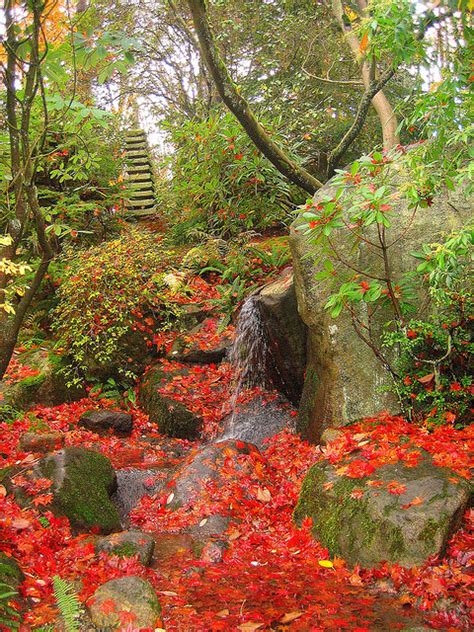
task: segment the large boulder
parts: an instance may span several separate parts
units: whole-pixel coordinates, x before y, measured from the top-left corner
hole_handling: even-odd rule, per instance
[[[95,543],[95,549],[96,553],[104,552],[121,557],[126,557],[137,556],[143,565],[149,566],[151,562],[155,543],[153,538],[149,534],[143,533],[137,530],[129,530],[99,538]]]
[[[102,434],[111,431],[121,436],[128,436],[132,433],[133,427],[133,419],[131,414],[121,411],[117,411],[105,409],[100,409],[96,410],[89,410],[82,414],[78,424],[89,430],[98,434]]]
[[[202,420],[187,408],[184,402],[179,402],[161,393],[160,390],[168,381],[186,376],[186,369],[182,369],[178,364],[176,370],[163,371],[159,364],[150,368],[144,376],[139,388],[139,402],[141,407],[149,416],[150,421],[156,424],[160,432],[170,437],[185,439],[196,439],[202,424]]]
[[[136,576],[128,576],[111,580],[99,587],[88,601],[88,608],[91,619],[96,629],[105,630],[124,629],[131,629],[135,630],[148,629],[154,630],[161,615],[161,608],[155,591],[149,582]]]
[[[228,351],[232,344],[232,338],[226,331],[219,335],[216,330],[215,319],[210,318],[197,325],[189,331],[178,337],[173,344],[170,354],[170,358],[179,362],[199,364],[217,364],[224,360]]]
[[[469,484],[450,470],[436,466],[428,454],[424,454],[417,466],[409,467],[402,462],[383,466],[365,478],[351,478],[341,474],[341,465],[337,467],[324,462],[315,464],[308,472],[303,482],[301,493],[294,515],[296,522],[300,524],[304,517],[312,518],[312,530],[314,537],[330,550],[330,554],[344,557],[349,563],[370,566],[386,560],[408,567],[421,564],[430,556],[442,554],[452,533],[459,525],[470,498]]]
[[[53,495],[52,503],[46,507],[57,514],[66,516],[73,527],[83,530],[95,529],[103,533],[120,530],[120,519],[116,508],[109,498],[116,487],[116,477],[110,461],[100,453],[79,447],[68,447],[45,457],[36,462],[29,471],[21,471],[22,477],[33,481],[43,477],[54,482],[49,490]],[[20,504],[29,505],[30,501],[21,484],[15,482],[15,472],[8,473],[8,478],[5,482]]]
[[[292,270],[288,267],[277,280],[260,288],[247,299],[243,306],[238,319],[236,336],[231,355],[231,360],[241,373],[244,381],[251,386],[255,384],[273,387],[283,394],[294,406],[299,403],[303,386],[306,361],[306,328],[298,313]]]
[[[333,291],[327,281],[316,278],[327,255],[298,229],[301,220],[297,219],[292,226],[290,244],[293,256],[294,271],[299,313],[308,328],[308,362],[300,409],[298,427],[302,436],[316,443],[326,427],[341,425],[360,418],[372,416],[384,409],[394,412],[398,410],[397,402],[388,389],[391,385],[391,378],[371,349],[356,334],[349,314],[344,311],[334,320],[324,306]],[[400,199],[397,203],[396,216],[390,229],[390,240],[394,243],[390,250],[392,271],[396,278],[416,267],[416,261],[409,253],[419,250],[422,243],[438,241],[444,233],[464,225],[470,217],[472,207],[464,192],[450,192],[435,196],[432,206],[418,209],[415,215],[406,202]],[[358,269],[370,269],[378,276],[384,276],[382,259],[364,244],[356,251],[351,250],[342,233],[334,237],[339,256],[347,258]],[[372,323],[374,334],[378,336],[384,323],[394,317],[380,309]],[[336,190],[330,181],[315,194],[314,202],[333,197]],[[393,179],[401,190],[405,184],[399,175],[393,174]]]

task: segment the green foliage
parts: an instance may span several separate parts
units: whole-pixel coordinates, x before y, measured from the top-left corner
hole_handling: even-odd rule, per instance
[[[66,632],[79,632],[79,620],[81,613],[81,606],[73,587],[69,582],[56,575],[53,578],[53,586],[56,603],[60,613]]]
[[[148,340],[153,333],[155,326],[165,329],[175,323],[181,312],[172,286],[172,279],[162,273],[164,266],[173,262],[173,253],[165,250],[159,240],[148,231],[130,227],[117,237],[87,249],[67,249],[63,258],[66,265],[62,284],[58,290],[59,302],[54,315],[54,327],[59,339],[58,345],[67,350],[72,362],[69,373],[70,380],[75,384],[93,368],[117,367],[121,377],[133,379],[134,358],[129,359],[129,353],[143,354],[144,340]]]
[[[443,244],[424,245],[422,252],[412,254],[421,261],[416,271],[424,280],[434,303],[434,312],[426,320],[410,320],[404,326],[386,334],[384,340],[386,347],[397,348],[399,356],[397,370],[400,377],[399,390],[407,408],[412,410],[414,418],[424,418],[433,423],[454,423],[458,428],[473,420],[470,408],[472,397],[472,354],[473,350],[471,324],[474,302],[472,290],[473,229],[464,229],[451,234]]]
[[[18,630],[20,626],[20,616],[18,612],[11,604],[11,599],[18,597],[18,592],[6,583],[0,581],[0,625],[5,626],[6,629],[11,630]]]
[[[288,209],[295,191],[255,147],[232,115],[216,113],[204,121],[190,120],[177,127],[170,127],[170,137],[176,152],[170,157],[170,169],[173,175],[172,186],[174,196],[173,223],[179,218],[174,229],[177,241],[183,243],[193,227],[220,236],[232,236],[244,230],[259,229],[288,221]]]

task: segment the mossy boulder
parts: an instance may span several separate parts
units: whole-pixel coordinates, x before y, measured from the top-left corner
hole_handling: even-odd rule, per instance
[[[67,385],[67,381],[62,372],[65,362],[63,358],[45,348],[25,352],[17,357],[18,361],[36,371],[37,373],[24,378],[20,380],[10,381],[6,379],[0,383],[0,419],[2,407],[8,407],[17,410],[27,409],[36,404],[54,406],[80,399],[87,394],[84,388]]]
[[[306,475],[294,514],[295,521],[299,524],[306,517],[312,517],[312,530],[313,536],[329,549],[330,554],[342,556],[351,564],[359,564],[370,567],[385,560],[408,567],[421,564],[430,556],[443,554],[450,536],[459,525],[470,498],[469,483],[450,470],[435,466],[427,453],[415,467],[407,467],[402,462],[383,466],[368,478],[350,478],[337,473],[338,468],[324,462],[315,464]],[[402,493],[392,493],[399,484]]]
[[[153,539],[150,535],[137,530],[129,530],[117,533],[98,539],[95,543],[95,549],[97,553],[106,552],[121,557],[125,557],[138,556],[141,563],[147,566],[151,563],[155,543]]]
[[[192,328],[189,332],[183,334],[178,337],[173,344],[171,351],[169,355],[171,359],[180,362],[196,364],[205,364],[220,363],[225,357],[232,344],[232,339],[229,334],[213,335],[206,346],[202,345],[197,338],[198,335],[209,330],[213,319],[206,319],[201,323]]]
[[[109,498],[116,488],[116,476],[109,459],[97,452],[79,447],[68,447],[40,459],[28,472],[22,471],[22,475],[33,479],[47,478],[53,481],[51,489],[53,500],[47,507],[57,514],[66,516],[74,528],[82,530],[96,529],[104,533],[120,530],[120,519],[116,508]],[[31,499],[15,484],[15,472],[10,472],[6,484],[15,495],[18,502],[23,505],[29,505]]]
[[[154,630],[161,614],[161,608],[155,591],[149,582],[136,576],[129,576],[111,580],[99,587],[88,601],[88,608],[91,619],[96,629],[109,630],[131,628],[135,630],[146,629]]]
[[[345,274],[346,269],[339,259],[349,260],[356,269],[369,270],[376,276],[384,278],[383,262],[377,251],[363,243],[355,251],[346,231],[341,230],[333,236],[331,249],[314,243],[309,236],[298,230],[302,220],[298,218],[293,224],[290,236],[298,309],[302,319],[308,328],[307,367],[298,420],[298,431],[304,438],[317,443],[324,429],[331,426],[340,426],[361,418],[374,416],[382,410],[399,412],[399,405],[391,390],[392,378],[369,347],[356,333],[349,310],[344,311],[334,320],[325,306],[334,289],[333,284],[317,275],[324,269],[324,262],[330,257],[336,269]],[[417,261],[410,253],[420,250],[422,244],[440,241],[444,234],[464,226],[472,216],[472,202],[463,190],[440,192],[433,199],[433,204],[426,208],[419,208],[414,217],[413,210],[401,195],[394,209],[394,220],[390,229],[390,261],[394,278],[400,280],[403,274],[416,270]],[[386,322],[393,319],[393,314],[386,308],[377,311],[371,322],[372,334],[375,339],[380,335]],[[390,179],[394,192],[403,191],[409,179],[409,174],[403,175],[397,171],[390,171]],[[315,204],[326,198],[333,198],[337,190],[330,180],[313,198]],[[425,296],[417,303],[423,307],[417,317],[424,317],[430,308],[429,297]],[[346,217],[349,218],[349,203]]]
[[[197,438],[202,424],[202,419],[187,408],[184,402],[179,402],[161,393],[159,389],[166,385],[168,381],[179,379],[186,376],[187,370],[179,366],[174,370],[163,371],[158,365],[148,370],[140,384],[139,393],[139,402],[141,407],[149,416],[150,421],[156,424],[161,433],[171,437],[191,440]]]
[[[22,581],[24,580],[24,576],[16,560],[3,552],[0,552],[0,583],[8,585],[11,589],[16,590]]]

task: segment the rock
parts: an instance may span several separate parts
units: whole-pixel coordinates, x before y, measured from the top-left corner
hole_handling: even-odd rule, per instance
[[[337,319],[333,319],[324,307],[332,291],[327,281],[317,279],[317,275],[327,256],[301,232],[297,230],[300,220],[296,220],[292,226],[290,245],[292,251],[299,312],[308,329],[308,348],[307,369],[299,413],[298,430],[303,437],[318,444],[322,431],[329,426],[336,426],[365,417],[371,417],[383,410],[398,412],[398,404],[393,395],[384,387],[391,387],[391,378],[371,350],[356,334],[349,314],[343,311]],[[396,219],[390,229],[390,239],[395,242],[390,251],[391,265],[396,278],[416,267],[417,262],[409,253],[419,250],[422,243],[438,241],[445,232],[465,225],[471,214],[472,206],[464,191],[444,193],[436,196],[431,207],[419,209],[411,223],[413,211],[403,200],[398,201],[395,211]],[[363,244],[356,252],[349,252],[349,244],[344,243],[344,234],[338,234],[333,237],[341,257],[346,253],[354,266],[364,269],[368,267],[377,275],[383,274],[381,259]],[[394,317],[384,310],[378,310],[372,324],[374,335],[379,335],[383,324]],[[334,196],[335,190],[330,181],[314,195],[315,201]],[[393,174],[401,189],[404,185],[400,175]],[[403,234],[409,223],[410,229]]]
[[[117,508],[122,522],[127,522],[128,516],[131,511],[145,495],[153,496],[163,490],[171,474],[164,470],[158,470],[130,468],[116,470],[117,487],[112,497],[114,504]]]
[[[154,559],[158,561],[158,567],[160,562],[165,562],[176,556],[180,556],[184,554],[189,556],[193,555],[194,541],[191,535],[179,533],[159,533],[154,536],[155,542]]]
[[[64,434],[57,432],[38,433],[34,432],[27,432],[20,437],[19,446],[21,450],[29,452],[38,452],[47,453],[59,449],[64,445],[65,439]]]
[[[131,414],[120,411],[116,411],[104,409],[87,411],[80,416],[79,425],[99,434],[106,432],[110,430],[121,436],[128,436],[132,433],[133,427],[133,420]]]
[[[408,567],[421,564],[430,556],[442,554],[453,531],[458,527],[469,501],[469,484],[450,470],[435,466],[429,454],[424,454],[417,466],[407,468],[403,462],[383,466],[370,475],[371,481],[380,482],[383,486],[366,485],[368,478],[353,478],[337,475],[337,467],[324,463],[316,463],[306,474],[294,516],[298,524],[306,515],[313,519],[313,535],[334,555],[341,556],[351,564],[371,566],[385,560]],[[406,486],[406,492],[399,494],[390,493],[388,483]]]
[[[340,428],[328,427],[322,432],[320,440],[320,445],[325,446],[331,443],[339,438],[343,434],[343,430]]]
[[[155,543],[153,538],[149,534],[143,533],[137,530],[128,530],[98,539],[95,544],[95,549],[97,553],[102,552],[107,552],[122,557],[129,557],[137,555],[142,563],[146,566],[150,565],[154,549]]]
[[[254,444],[260,449],[264,448],[264,441],[280,432],[285,428],[294,427],[294,416],[291,415],[292,409],[286,401],[280,396],[272,400],[272,394],[266,395],[257,395],[249,402],[237,406],[235,412],[225,420],[221,439],[236,439]]]
[[[83,387],[67,387],[66,379],[61,371],[64,367],[64,358],[42,348],[23,353],[18,356],[17,360],[37,372],[37,373],[16,381],[9,382],[8,377],[0,383],[0,419],[2,407],[10,407],[17,410],[27,409],[34,405],[56,406],[66,402],[77,401],[88,394]]]
[[[111,580],[100,586],[88,602],[88,609],[93,624],[100,629],[115,629],[119,627],[123,629],[130,627],[136,630],[144,628],[154,630],[161,615],[161,607],[154,589],[149,582],[135,576],[128,576]]]
[[[149,369],[145,375],[139,387],[139,403],[143,410],[149,415],[150,421],[157,424],[159,431],[167,436],[191,440],[197,438],[203,421],[187,408],[185,404],[176,401],[159,393],[158,389],[168,381],[186,375],[186,370],[178,368],[174,371],[164,372],[158,365]]]
[[[225,357],[232,344],[232,339],[226,334],[212,336],[210,343],[205,347],[199,344],[198,334],[208,331],[210,327],[211,319],[206,320],[175,340],[170,354],[171,358],[179,362],[205,364],[220,363]]]
[[[52,503],[46,507],[58,515],[66,515],[74,528],[88,530],[94,528],[103,533],[120,530],[120,520],[117,510],[109,498],[116,486],[116,477],[110,461],[100,453],[80,447],[68,447],[42,458],[27,472],[21,472],[24,477],[33,479],[48,478],[54,482],[50,490],[53,495]],[[10,473],[5,482],[21,505],[28,506],[31,502],[20,487],[15,485],[14,474]]]
[[[217,563],[222,562],[225,551],[227,547],[226,543],[221,541],[213,541],[206,543],[201,552],[200,557],[201,561],[211,563]]]
[[[195,540],[200,541],[207,540],[223,534],[228,529],[230,522],[230,517],[218,514],[214,514],[212,515],[203,517],[200,522],[189,529],[189,533]]]
[[[17,589],[24,579],[24,576],[16,560],[3,552],[0,552],[0,583],[8,585],[13,591]]]
[[[237,463],[238,455],[245,454],[258,453],[258,449],[251,444],[238,441],[228,440],[206,446],[189,455],[172,480],[171,491],[168,503],[169,508],[174,509],[183,506],[189,506],[196,502],[201,496],[207,496],[208,492],[205,487],[206,481],[219,481],[220,477],[224,478],[227,464],[238,469],[242,468],[251,472],[254,466],[249,459],[242,463]]]
[[[272,385],[286,397],[294,406],[299,404],[303,387],[306,364],[306,326],[299,315],[292,269],[288,267],[277,280],[259,289],[254,296],[255,306],[259,309],[263,323],[267,346],[267,358],[265,371]]]

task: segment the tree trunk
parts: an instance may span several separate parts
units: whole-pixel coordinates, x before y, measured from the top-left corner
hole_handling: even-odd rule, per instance
[[[220,96],[225,104],[236,117],[248,135],[257,147],[280,172],[292,182],[311,194],[324,185],[320,181],[295,162],[291,160],[278,144],[271,137],[254,115],[249,105],[239,92],[232,80],[216,46],[206,13],[205,0],[188,0],[200,46],[201,52],[207,67],[215,83]]]

